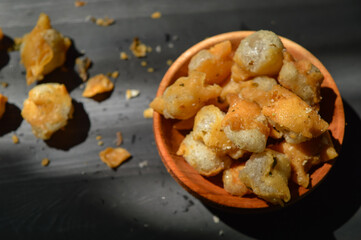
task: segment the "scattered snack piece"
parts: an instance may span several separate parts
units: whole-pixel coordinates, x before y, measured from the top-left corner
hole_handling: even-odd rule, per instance
[[[128,60],[129,58],[128,54],[124,52],[120,52],[120,59],[123,60]]]
[[[12,136],[12,140],[14,144],[18,144],[19,142],[19,137],[18,139],[17,135],[13,134]]]
[[[130,49],[134,55],[135,56],[139,58],[145,57],[148,51],[148,47],[140,41],[138,37],[135,37],[133,40],[132,45],[131,43]]]
[[[135,89],[127,89],[126,92],[126,99],[128,100],[132,98],[134,98],[140,95],[140,91]]]
[[[99,153],[100,159],[105,163],[111,168],[116,168],[126,160],[130,158],[132,156],[131,155],[126,149],[122,148],[113,148],[109,147]]]
[[[144,168],[144,167],[148,166],[148,161],[146,160],[141,162],[140,161],[139,166],[140,168]]]
[[[38,138],[45,140],[49,139],[53,133],[66,126],[68,119],[72,118],[73,110],[72,100],[65,86],[66,85],[55,83],[47,83],[38,85],[29,91],[29,97],[24,102],[21,114],[24,119],[31,125],[34,135]]]
[[[41,165],[45,167],[49,165],[50,164],[50,160],[47,158],[43,158],[41,162]]]
[[[114,79],[118,78],[119,74],[119,72],[117,71],[115,71],[111,73],[111,77]]]
[[[78,57],[75,62],[77,71],[78,71],[80,78],[84,81],[82,82],[86,82],[88,78],[88,70],[91,66],[92,65],[92,61],[87,57]]]
[[[4,88],[6,88],[10,85],[6,82],[0,82],[0,85]]]
[[[213,216],[213,219],[214,223],[219,223],[220,221],[219,217],[215,216]]]
[[[0,95],[0,119],[1,119],[5,112],[6,108],[6,104],[8,100],[9,99],[5,96],[1,94]]]
[[[75,7],[81,7],[86,5],[87,3],[88,2],[76,0],[74,3]]]
[[[98,135],[97,137],[96,135],[96,140],[101,140],[102,138],[102,136]]]
[[[168,65],[169,66],[173,64],[173,60],[169,59],[166,61],[167,66]]]
[[[161,18],[162,14],[158,11],[157,11],[153,13],[152,12],[151,17],[153,19],[157,19]]]
[[[97,145],[98,143],[98,146],[103,146],[104,144],[104,142],[102,141],[98,141]]]
[[[7,51],[10,52],[15,51],[19,51],[21,47],[22,41],[23,43],[23,38],[16,37],[12,40],[14,40],[13,45],[8,48]]]
[[[153,114],[154,110],[152,108],[148,108],[144,110],[143,115],[144,118],[153,118]]]
[[[26,78],[27,84],[29,85],[34,82],[42,80],[46,74],[63,65],[66,59],[66,53],[71,44],[71,40],[65,37],[60,33],[51,27],[50,19],[45,13],[41,13],[36,25],[32,31],[24,36],[22,42],[20,51],[21,57],[21,61],[24,65],[27,71]]]
[[[145,67],[146,65],[147,67],[147,62],[145,61],[141,61],[141,66]]]
[[[106,27],[111,25],[115,23],[115,20],[107,17],[106,15],[104,18],[97,18],[95,22],[97,24],[95,25],[102,26]]]
[[[147,68],[147,72],[151,73],[155,71],[156,70],[152,67],[148,67],[150,68]]]
[[[119,130],[117,133],[116,131],[116,146],[120,146],[123,142],[123,139],[122,134]]]
[[[108,77],[103,74],[99,74],[91,78],[87,81],[86,86],[83,92],[83,97],[87,97],[90,98],[98,94],[106,92],[112,91],[114,87],[114,85],[110,80]]]

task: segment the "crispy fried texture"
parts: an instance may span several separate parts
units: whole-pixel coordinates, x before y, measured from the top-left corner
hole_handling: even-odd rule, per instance
[[[101,160],[111,168],[116,168],[125,161],[131,157],[131,155],[126,149],[122,148],[113,148],[109,147],[99,153],[99,156]]]
[[[9,99],[5,96],[1,94],[0,95],[0,119],[1,119],[5,112],[6,108],[6,104],[8,100]]]
[[[29,91],[29,97],[24,102],[21,114],[24,119],[31,125],[34,135],[38,138],[46,140],[50,138],[53,133],[66,126],[68,119],[72,117],[73,109],[72,100],[65,87],[63,84],[51,83],[38,85]]]
[[[284,202],[288,202],[291,198],[288,186],[288,182],[291,172],[290,162],[286,155],[280,153],[269,149],[267,149],[261,153],[254,153],[246,163],[245,167],[240,172],[239,176],[241,181],[248,187],[259,197],[273,204],[283,205]]]
[[[223,154],[217,152],[208,147],[201,141],[195,140],[193,132],[192,132],[186,136],[182,142],[177,152],[177,155],[182,155],[187,162],[196,170],[203,176],[213,176],[218,174],[224,169],[229,167],[231,163],[231,159],[227,156]]]
[[[114,87],[114,85],[110,79],[106,76],[103,74],[99,74],[93,77],[88,80],[85,88],[82,95],[84,96],[82,97],[87,97],[89,98],[101,93],[112,91]]]
[[[223,171],[222,179],[223,181],[223,186],[225,190],[229,193],[233,195],[242,197],[243,196],[251,192],[244,183],[240,180],[239,176],[239,172],[245,167],[244,163],[234,166],[230,167],[230,168]]]
[[[209,99],[215,98],[219,96],[221,91],[221,87],[217,85],[209,85],[205,83],[205,73],[193,71],[188,77],[182,77],[176,80],[174,84],[173,84],[167,88],[162,96],[156,98],[151,102],[150,107],[156,111],[164,115],[165,118],[180,119],[186,119],[190,118],[196,114],[206,103]]]
[[[232,63],[233,62],[231,56],[230,56],[232,48],[230,41],[225,41],[215,45],[208,50],[206,49],[200,51],[195,55],[192,58],[188,66],[188,72],[196,71],[206,73],[206,78],[205,82],[208,84],[222,84],[226,78],[230,75]]]
[[[25,67],[27,72],[26,77],[27,84],[29,85],[34,82],[42,80],[46,74],[51,72],[58,67],[63,65],[66,59],[66,53],[71,44],[71,40],[52,28],[50,23],[50,19],[45,13],[41,13],[36,25],[32,31],[24,36],[20,52],[21,56],[21,60]]]

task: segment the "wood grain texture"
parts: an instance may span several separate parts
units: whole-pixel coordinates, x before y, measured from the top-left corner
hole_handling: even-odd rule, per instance
[[[358,153],[360,131],[361,97],[360,67],[361,63],[361,7],[358,1],[347,0],[297,1],[256,1],[232,0],[227,2],[216,0],[186,0],[179,2],[164,0],[88,0],[86,6],[75,9],[73,0],[1,0],[0,5],[0,27],[9,39],[21,36],[32,29],[39,14],[43,11],[49,15],[55,28],[72,39],[74,48],[68,63],[69,71],[65,73],[59,70],[47,77],[47,81],[65,82],[73,99],[77,104],[79,116],[73,124],[73,131],[79,131],[80,136],[70,144],[61,136],[63,145],[37,140],[31,132],[30,126],[19,117],[23,102],[32,86],[26,86],[24,68],[20,63],[19,52],[0,52],[0,82],[10,83],[7,88],[0,87],[0,93],[8,96],[10,110],[0,124],[0,239],[136,239],[140,238],[167,239],[218,239],[222,229],[224,239],[256,239],[273,237],[286,238],[296,236],[307,238],[310,234],[341,239],[357,239],[360,235],[361,213],[359,209],[361,201],[361,180],[357,170],[361,168]],[[269,29],[298,43],[316,55],[333,76],[343,98],[347,123],[343,148],[338,162],[318,189],[294,206],[272,213],[241,216],[207,207],[180,187],[167,172],[158,154],[153,135],[152,120],[143,118],[143,112],[155,95],[161,80],[168,68],[166,61],[170,59],[174,60],[188,48],[207,37],[230,31]],[[82,52],[95,62],[90,71],[90,76],[119,70],[120,76],[114,81],[115,88],[111,95],[101,103],[81,97],[81,82],[71,67],[73,58]],[[123,146],[134,155],[114,172],[99,160],[98,153],[106,147],[115,145],[116,131],[122,131],[124,139]],[[132,40],[136,36],[154,49],[146,59],[149,66],[155,68],[155,73],[149,73],[140,65],[141,59],[119,60],[119,51],[127,51]],[[96,17],[107,16],[116,20],[114,26],[100,27],[85,20],[90,15]],[[124,92],[129,88],[139,89],[141,93],[139,97],[126,101]],[[44,156],[51,160],[49,167],[41,167],[41,160]],[[155,11],[163,13],[161,19],[151,19],[150,15]],[[11,137],[14,132],[21,141],[16,145],[12,143]],[[104,146],[97,146],[97,135],[102,135]],[[217,225],[213,220],[213,215],[217,215],[221,220]],[[149,162],[143,169],[138,165],[145,161]],[[162,48],[160,54],[154,50],[158,45]]]

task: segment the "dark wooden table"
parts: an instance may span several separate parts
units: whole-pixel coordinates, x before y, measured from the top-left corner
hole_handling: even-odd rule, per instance
[[[158,0],[107,0],[88,0],[86,7],[74,8],[74,0],[53,1],[0,0],[0,26],[9,40],[20,37],[32,29],[40,13],[45,11],[51,18],[53,26],[73,41],[73,46],[69,53],[66,71],[57,70],[46,77],[45,82],[62,82],[66,84],[74,101],[75,115],[65,131],[58,134],[51,141],[43,141],[35,138],[28,123],[22,120],[19,115],[28,91],[35,85],[27,86],[25,82],[25,71],[20,62],[19,52],[0,52],[0,82],[6,82],[10,85],[6,88],[0,87],[0,92],[9,98],[8,111],[0,123],[0,239],[260,239],[264,238],[289,239],[309,239],[313,236],[319,239],[361,239],[361,158],[359,154],[361,129],[361,2],[351,0],[315,1],[311,0],[247,1],[186,0],[180,1]],[[228,213],[208,207],[190,195],[173,180],[165,169],[157,152],[152,130],[152,119],[143,119],[143,111],[155,95],[159,83],[168,67],[166,60],[173,60],[189,47],[207,37],[220,33],[238,30],[254,30],[269,29],[302,45],[316,55],[328,69],[337,83],[344,101],[347,125],[343,149],[335,166],[325,181],[309,196],[296,204],[276,212],[257,214],[242,214]],[[83,84],[74,70],[74,58],[82,54],[89,57],[94,62],[89,75],[119,71],[119,76],[115,81],[115,89],[106,100],[99,102],[81,97]],[[133,157],[114,171],[99,160],[98,153],[107,146],[115,146],[116,131],[123,132],[124,142],[122,146],[130,151]],[[120,60],[119,53],[124,50],[130,54],[129,46],[135,36],[154,49],[144,60],[132,57],[127,61]],[[115,24],[108,27],[100,27],[87,20],[88,16],[115,18]],[[138,89],[142,93],[137,98],[125,100],[126,89]],[[156,70],[151,74],[140,63],[145,60]],[[163,14],[160,19],[151,19],[149,15],[158,10]],[[44,157],[51,160],[49,167],[43,167],[40,162]],[[14,144],[11,138],[15,133],[21,142]],[[98,145],[97,136],[102,136],[103,146]]]

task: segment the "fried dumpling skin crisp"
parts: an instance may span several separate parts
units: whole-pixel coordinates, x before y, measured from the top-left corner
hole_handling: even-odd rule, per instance
[[[245,150],[251,152],[261,152],[265,149],[270,130],[269,125],[265,116],[261,113],[261,109],[256,103],[243,100],[238,98],[230,107],[227,113],[222,122],[223,129],[227,137],[240,149]]]
[[[236,51],[234,56],[234,60],[240,67],[249,72],[254,76],[266,75],[269,76],[277,75],[281,68],[283,63],[283,51],[284,47],[279,37],[274,33],[270,31],[260,30],[248,36],[241,41]]]
[[[24,119],[31,125],[34,135],[38,138],[45,140],[49,139],[53,133],[66,126],[68,119],[72,117],[73,109],[72,100],[65,86],[66,85],[55,83],[47,83],[38,85],[29,91],[29,97],[24,102],[21,114]]]
[[[230,75],[232,63],[233,62],[231,56],[232,47],[231,42],[227,40],[227,41],[222,42],[215,45],[209,49],[205,49],[200,51],[195,55],[192,58],[188,66],[188,72],[196,71],[206,73],[206,84],[220,84]]]
[[[5,96],[1,94],[0,95],[0,119],[1,119],[5,112],[6,108],[6,104],[8,100],[9,99]]]
[[[223,184],[224,189],[229,193],[233,195],[242,197],[243,196],[251,192],[244,183],[240,180],[239,176],[239,172],[246,166],[243,164],[241,164],[237,166],[233,166],[228,169],[225,169],[222,176]]]
[[[291,197],[288,185],[288,180],[291,174],[290,160],[284,154],[268,149],[261,153],[254,153],[246,163],[245,167],[241,170],[239,175],[240,179],[247,187],[251,188],[253,193],[254,193],[259,197],[275,205],[283,205],[284,202],[288,202]]]
[[[20,51],[21,57],[21,61],[24,65],[26,69],[26,80],[28,85],[36,81],[39,81],[43,79],[45,75],[51,72],[58,67],[63,65],[66,59],[66,53],[71,44],[71,40],[65,37],[60,33],[51,27],[50,19],[45,13],[41,13],[36,25],[32,31],[24,36]]]
[[[199,173],[204,176],[212,176],[216,175],[226,168],[230,166],[232,160],[227,156],[223,154],[220,154],[208,147],[201,141],[194,139],[193,132],[191,132],[185,137],[180,146],[177,152],[177,155],[182,155],[187,162]]]
[[[189,74],[189,77],[181,77],[174,82],[171,86],[167,87],[162,96],[156,98],[151,102],[150,107],[159,113],[161,113],[165,118],[178,119],[182,120],[190,118],[195,115],[198,111],[200,109],[205,105],[208,100],[219,97],[222,88],[216,84],[212,85],[209,85],[205,83],[206,74],[204,73],[194,71]]]
[[[321,86],[324,78],[320,70],[309,61],[305,59],[297,61],[289,61],[285,59],[282,67],[279,74],[278,79],[279,83],[284,87],[292,91],[307,103],[311,106],[317,105],[321,100],[321,96],[320,92]]]
[[[322,119],[318,113],[314,110],[305,102],[295,94],[279,85],[275,85],[268,95],[268,104],[262,108],[262,112],[276,129],[283,133],[286,141],[292,143],[298,143],[306,141],[312,138],[317,137],[323,133],[328,129],[328,123]]]
[[[101,93],[108,92],[113,90],[114,86],[113,82],[106,76],[103,74],[99,74],[91,78],[87,81],[86,86],[82,94],[83,97],[87,97],[89,98]]]

